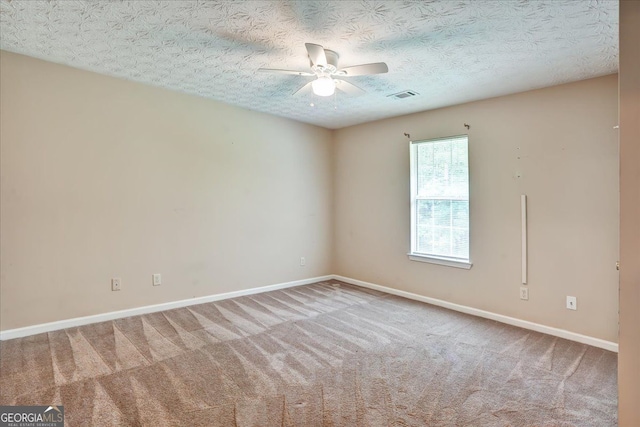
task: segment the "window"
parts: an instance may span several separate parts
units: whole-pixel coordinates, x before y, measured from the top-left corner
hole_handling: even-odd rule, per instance
[[[411,250],[409,257],[413,260],[437,263],[467,269],[471,267],[469,252],[469,180],[468,157],[468,137],[464,135],[437,139],[411,142],[410,148],[411,174]]]

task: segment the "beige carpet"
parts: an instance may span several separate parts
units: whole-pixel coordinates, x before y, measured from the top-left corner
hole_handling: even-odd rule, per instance
[[[332,281],[47,333],[0,343],[0,404],[63,404],[67,426],[451,426],[613,426],[617,424],[617,359],[614,353],[581,344],[353,286]]]

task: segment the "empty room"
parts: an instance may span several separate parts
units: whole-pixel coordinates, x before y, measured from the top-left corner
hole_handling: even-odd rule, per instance
[[[640,427],[640,2],[623,0],[457,1],[212,1],[0,0],[0,426],[594,426]]]

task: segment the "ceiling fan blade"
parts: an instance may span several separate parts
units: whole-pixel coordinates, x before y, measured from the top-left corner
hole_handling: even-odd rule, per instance
[[[351,83],[344,80],[334,79],[336,83],[336,88],[350,95],[361,95],[367,92]]]
[[[343,76],[355,76],[377,74],[388,73],[388,67],[386,63],[372,63],[370,64],[365,64],[348,67],[339,70],[336,74]]]
[[[313,65],[318,66],[327,67],[327,61],[324,49],[322,46],[315,44],[309,43],[305,43],[306,48],[310,59]]]
[[[315,76],[315,74],[307,72],[301,71],[291,70],[275,69],[261,68],[256,71],[261,72],[267,73],[284,74],[291,75],[308,76]]]
[[[312,82],[308,82],[308,83],[301,87],[293,93],[294,96],[298,96],[311,93],[312,91]]]

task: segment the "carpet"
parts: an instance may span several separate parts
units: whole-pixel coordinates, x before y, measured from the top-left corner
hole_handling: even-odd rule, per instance
[[[0,403],[4,405],[64,405],[66,426],[345,426],[617,426],[617,355],[609,351],[332,280],[319,283],[51,332],[0,342]]]

